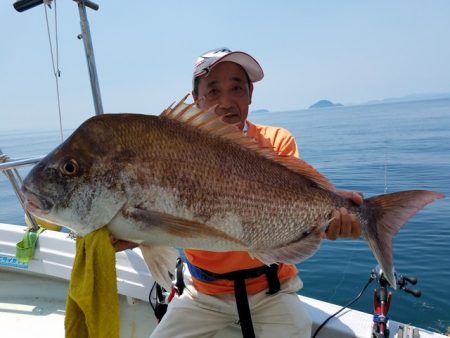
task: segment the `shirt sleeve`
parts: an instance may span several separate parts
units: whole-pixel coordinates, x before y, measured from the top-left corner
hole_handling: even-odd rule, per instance
[[[298,158],[299,158],[299,153],[297,145],[295,140],[293,136],[286,130],[283,130],[286,134],[279,144],[279,146],[277,150],[278,154],[282,156],[294,156]]]
[[[247,121],[248,127],[247,135],[254,138],[262,147],[271,147],[275,152],[281,156],[294,156],[298,158],[299,154],[296,142],[292,134],[287,130],[283,128],[270,126],[256,125],[251,123]]]

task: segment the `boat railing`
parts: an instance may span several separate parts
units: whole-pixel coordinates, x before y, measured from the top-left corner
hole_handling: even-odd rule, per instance
[[[24,166],[38,163],[43,157],[43,156],[27,158],[23,159],[10,159],[7,155],[3,154],[0,149],[0,171],[12,170],[22,166]]]
[[[36,232],[39,228],[39,227],[36,221],[26,209],[24,202],[24,198],[20,190],[23,181],[21,176],[17,168],[24,166],[31,165],[38,163],[44,156],[30,158],[20,159],[11,159],[5,154],[0,150],[0,171],[7,177],[10,182],[13,189],[27,217],[30,221],[32,226],[31,229]]]

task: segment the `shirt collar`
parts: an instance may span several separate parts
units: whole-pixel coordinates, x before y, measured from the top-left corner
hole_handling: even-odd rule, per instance
[[[247,119],[244,124],[243,130],[241,130],[245,133],[243,134],[247,134],[248,130],[248,124]]]

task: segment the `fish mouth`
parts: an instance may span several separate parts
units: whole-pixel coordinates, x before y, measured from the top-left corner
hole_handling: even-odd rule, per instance
[[[49,199],[31,190],[25,186],[22,186],[21,191],[24,198],[24,205],[27,211],[28,211],[32,214],[37,215],[44,215],[49,213],[55,204]]]

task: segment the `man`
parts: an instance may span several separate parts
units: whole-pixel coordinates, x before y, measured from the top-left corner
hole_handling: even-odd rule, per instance
[[[303,286],[295,266],[282,264],[268,268],[260,261],[249,256],[248,252],[211,252],[200,250],[186,249],[185,254],[191,276],[185,275],[186,290],[180,296],[173,299],[166,314],[156,328],[151,337],[212,337],[217,331],[238,320],[236,308],[238,308],[242,326],[246,323],[247,328],[243,328],[244,335],[262,337],[311,337],[311,322],[295,292]],[[233,52],[224,48],[208,52],[199,57],[194,68],[192,95],[200,108],[217,105],[216,112],[226,122],[235,125],[263,146],[269,146],[282,156],[299,156],[294,137],[283,128],[256,125],[246,120],[253,93],[253,83],[263,79],[263,70],[254,58],[244,52]],[[360,225],[354,215],[348,214],[346,209],[342,208],[329,215],[332,220],[326,232],[323,236],[332,240],[341,237],[358,238],[361,234]],[[244,278],[244,299],[248,293],[248,305],[243,305],[237,289],[236,278]],[[357,204],[362,204],[362,198],[357,192],[341,191],[343,195]],[[249,316],[248,309],[251,309],[250,329],[248,328]],[[119,241],[115,246],[120,247]]]

